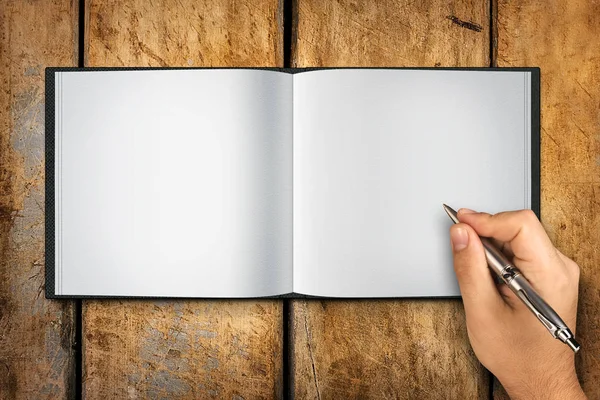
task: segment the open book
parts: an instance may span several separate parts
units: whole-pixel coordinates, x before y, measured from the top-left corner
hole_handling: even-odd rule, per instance
[[[47,297],[145,297],[228,298],[282,296],[369,297],[447,297],[460,295],[453,270],[448,230],[452,223],[442,208],[442,203],[490,212],[529,208],[539,213],[539,69],[233,69],[92,69],[52,68],[46,69],[46,235]]]

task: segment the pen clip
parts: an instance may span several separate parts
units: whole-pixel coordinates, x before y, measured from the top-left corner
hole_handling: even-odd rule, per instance
[[[546,328],[554,338],[559,340],[568,345],[574,352],[578,352],[580,348],[572,333],[564,322],[552,308],[540,297],[536,293],[524,277],[519,272],[508,283],[511,288],[515,293],[538,319]]]
[[[551,333],[554,338],[557,338],[559,327],[547,318],[543,313],[529,298],[526,292],[521,288],[517,291],[517,294],[521,299],[547,329]]]

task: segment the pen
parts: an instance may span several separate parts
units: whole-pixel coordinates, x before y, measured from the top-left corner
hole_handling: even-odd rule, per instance
[[[565,323],[558,315],[536,292],[524,276],[490,240],[484,237],[480,237],[482,243],[484,248],[487,262],[491,270],[497,274],[538,319],[544,325],[554,338],[558,339],[569,346],[576,353],[580,348],[579,343],[575,340],[574,336]],[[444,209],[454,223],[459,223],[456,211],[445,204],[443,204]]]

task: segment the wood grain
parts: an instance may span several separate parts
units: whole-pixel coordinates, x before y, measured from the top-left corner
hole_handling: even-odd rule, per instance
[[[306,66],[489,66],[489,2],[470,0],[453,1],[433,0],[408,2],[393,0],[370,2],[351,0],[328,1],[298,0],[293,39],[292,64],[299,67]]]
[[[600,398],[600,318],[600,277],[597,272],[600,262],[600,23],[600,3],[583,0],[564,2],[543,2],[532,0],[516,2],[501,0],[497,7],[497,66],[539,66],[541,70],[542,135],[541,206],[541,219],[556,247],[579,264],[581,272],[577,333],[583,349],[576,357],[578,371],[584,390],[590,399]],[[505,398],[505,392],[496,384],[495,398]]]
[[[84,394],[86,399],[127,398],[151,399],[160,398],[177,399],[188,398],[269,399],[282,397],[282,309],[279,301],[86,301],[83,316],[84,338]]]
[[[203,66],[283,66],[283,5],[276,0],[239,1],[235,0],[209,0],[201,2],[189,0],[129,1],[107,0],[88,0],[86,10],[86,25],[85,62],[87,66]]]
[[[48,301],[44,295],[45,269],[44,246],[44,70],[46,66],[76,66],[77,32],[77,2],[54,0],[41,2],[0,1],[0,399],[51,399],[69,397],[74,393],[74,307],[71,301]]]
[[[488,398],[489,375],[476,359],[468,342],[462,305],[459,300],[386,300],[382,301],[294,301],[291,307],[292,315],[291,328],[293,388],[298,398],[374,398],[463,399]],[[403,2],[388,0],[376,2],[299,0],[293,38],[293,65],[298,67],[319,66],[489,66],[489,3],[482,1],[443,1]]]
[[[282,364],[282,301],[85,301],[83,308],[84,362],[83,389],[85,398],[168,398],[269,399],[283,397]],[[171,1],[92,1],[86,2],[86,66],[282,66],[283,59],[282,8],[276,0],[253,1],[215,0],[200,2],[191,0]]]

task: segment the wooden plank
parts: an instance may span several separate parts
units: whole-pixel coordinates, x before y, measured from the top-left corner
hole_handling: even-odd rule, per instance
[[[312,0],[298,0],[293,41],[292,62],[294,66],[489,66],[489,5],[488,1],[464,0],[454,2],[439,0],[416,1],[405,4],[396,0],[386,0],[375,2],[360,2],[349,0],[331,2]]]
[[[500,0],[497,7],[497,66],[539,66],[541,70],[542,135],[541,206],[541,219],[552,240],[559,250],[577,262],[581,268],[581,275],[577,335],[583,347],[576,359],[579,377],[589,398],[600,398],[600,364],[600,325],[598,317],[600,313],[600,277],[597,272],[600,259],[600,88],[600,3],[581,0],[565,2],[545,2],[530,0],[517,2]],[[495,390],[495,398],[506,398],[505,393],[497,383]]]
[[[298,398],[454,398],[459,399],[488,398],[489,375],[476,359],[468,342],[462,305],[459,300],[386,300],[382,301],[294,301],[291,306],[292,320],[291,328],[293,387]],[[401,2],[389,0],[375,2],[299,0],[294,31],[293,65],[302,67],[313,66],[489,66],[489,4],[484,1],[445,1]]]
[[[46,66],[74,66],[77,61],[77,1],[54,0],[41,2],[24,2],[0,1],[0,399],[49,399],[71,397],[74,393],[74,304],[69,301],[48,301],[44,295],[45,269],[44,246],[44,105],[44,70]]]
[[[282,336],[283,318],[281,301],[85,301],[83,308],[83,328],[84,354],[83,389],[85,398],[193,398],[266,399],[282,397]],[[86,66],[283,66],[282,8],[276,0],[245,2],[214,0],[199,2],[191,0],[171,1],[166,0],[98,1],[86,1]]]

